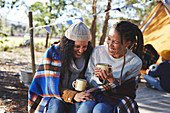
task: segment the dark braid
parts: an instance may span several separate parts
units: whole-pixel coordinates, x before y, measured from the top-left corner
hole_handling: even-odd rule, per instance
[[[143,36],[139,28],[134,24],[130,22],[126,21],[120,21],[120,22],[114,25],[113,28],[115,28],[119,34],[121,38],[121,43],[123,46],[123,38],[126,42],[131,41],[131,45],[127,48],[131,49],[131,51],[138,55],[141,59],[142,61],[143,45]],[[124,67],[126,62],[125,53],[124,54],[124,61],[122,66],[121,73],[119,81],[119,85],[123,84],[122,83],[121,81],[122,79],[122,75]]]
[[[123,37],[125,41],[131,41],[132,43],[129,48],[130,49],[142,59],[143,47],[143,35],[139,28],[138,27],[138,26],[128,21],[120,21],[120,22],[114,25],[113,27],[117,30],[120,35],[121,36]]]

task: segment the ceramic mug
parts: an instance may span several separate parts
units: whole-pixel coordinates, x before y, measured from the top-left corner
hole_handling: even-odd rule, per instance
[[[108,65],[110,64],[104,63],[98,63],[97,62],[96,67],[101,68],[101,70],[107,70],[109,73],[109,69],[112,68]]]
[[[80,91],[84,91],[86,89],[87,81],[84,79],[76,79],[76,81],[73,81],[72,85],[74,89],[75,87],[75,90]]]

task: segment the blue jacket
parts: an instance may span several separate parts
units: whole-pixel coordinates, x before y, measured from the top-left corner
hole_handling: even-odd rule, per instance
[[[170,91],[170,61],[164,60],[166,61],[164,61],[158,65],[157,69],[154,71],[149,71],[149,75],[153,77],[159,77],[160,81],[160,84],[163,89],[167,91]]]

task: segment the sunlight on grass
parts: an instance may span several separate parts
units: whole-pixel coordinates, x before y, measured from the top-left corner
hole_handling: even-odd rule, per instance
[[[7,40],[9,41],[4,41],[1,46],[2,47],[3,47],[7,46],[11,48],[20,46],[22,43],[22,45],[27,41],[25,40],[29,40],[29,38],[21,37],[8,37],[3,39]],[[45,45],[46,39],[47,38],[34,38],[34,42],[35,46],[37,44]],[[52,38],[54,39],[49,39],[48,43],[49,41],[49,44],[51,44],[56,41],[58,41],[58,39]],[[2,41],[2,38],[1,39]]]

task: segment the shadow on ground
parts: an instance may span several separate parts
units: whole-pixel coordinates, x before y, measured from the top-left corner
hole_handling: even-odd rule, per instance
[[[138,87],[136,100],[138,104],[140,113],[170,113],[170,93],[160,91],[153,89],[148,88],[145,86],[145,82],[141,82],[140,84],[139,82],[139,87]]]
[[[0,106],[5,108],[5,112],[13,112],[22,113],[27,112],[27,92],[28,88],[23,85],[20,81],[19,76],[21,76],[17,73],[6,71],[0,71]]]

